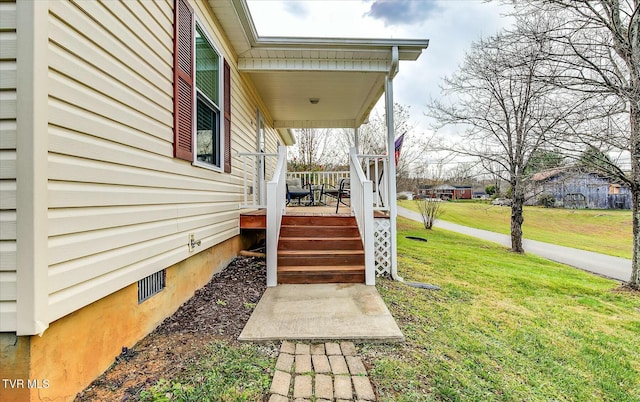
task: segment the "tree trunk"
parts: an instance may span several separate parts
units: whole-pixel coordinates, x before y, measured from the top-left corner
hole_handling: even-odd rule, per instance
[[[633,245],[632,272],[628,285],[632,288],[640,290],[640,106],[632,101],[630,109],[631,152],[632,170],[632,186],[631,184],[632,200],[633,228]]]
[[[640,220],[640,186],[636,185],[632,187],[632,203],[633,225],[633,246],[632,269],[631,275],[628,286],[637,290],[640,290]]]
[[[512,196],[511,215],[511,245],[512,243],[511,251],[519,253],[524,253],[524,249],[522,243],[522,225],[524,221],[523,213],[524,201],[524,196],[514,189]]]

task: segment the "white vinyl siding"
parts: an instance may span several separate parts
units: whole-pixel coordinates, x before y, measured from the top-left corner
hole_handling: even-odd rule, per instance
[[[242,170],[237,151],[255,151],[255,110],[259,102],[250,83],[239,77],[231,51],[207,10],[194,5],[201,21],[232,66],[232,118],[233,170],[231,175],[197,167],[173,157],[173,54],[173,0],[146,2],[49,2],[49,69],[48,248],[49,320],[53,321],[147,276],[239,234],[238,206],[241,200]],[[192,254],[187,245],[190,232],[202,243]],[[267,143],[275,149],[276,133],[270,128]]]
[[[16,215],[16,147],[17,142],[16,133],[16,87],[17,83],[16,64],[17,37],[16,30],[16,2],[1,2],[0,7],[0,332],[15,331],[17,322],[16,311],[17,290],[16,281],[17,276],[16,247],[16,228],[17,222]]]

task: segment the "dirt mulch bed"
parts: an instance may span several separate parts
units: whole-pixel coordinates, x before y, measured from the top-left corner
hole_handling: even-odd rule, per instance
[[[223,339],[235,342],[245,325],[266,288],[266,269],[263,259],[252,257],[238,257],[223,270],[215,275],[208,284],[198,291],[170,317],[166,318],[160,326],[130,349],[124,348],[121,354],[110,368],[76,397],[76,401],[124,401],[137,399],[141,390],[153,384],[161,378],[171,378],[182,372],[192,363],[197,360],[205,346],[215,339]]]

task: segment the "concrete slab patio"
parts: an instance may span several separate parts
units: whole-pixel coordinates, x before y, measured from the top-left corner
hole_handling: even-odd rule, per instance
[[[360,340],[384,342],[403,342],[404,337],[390,312],[374,286],[367,286],[363,284],[319,284],[297,285],[283,284],[266,290],[238,339],[242,341],[297,340],[325,341],[330,340]]]

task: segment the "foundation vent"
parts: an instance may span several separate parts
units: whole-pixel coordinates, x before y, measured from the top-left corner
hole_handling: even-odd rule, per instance
[[[138,302],[139,304],[158,293],[165,288],[166,276],[166,270],[163,269],[138,281]]]

